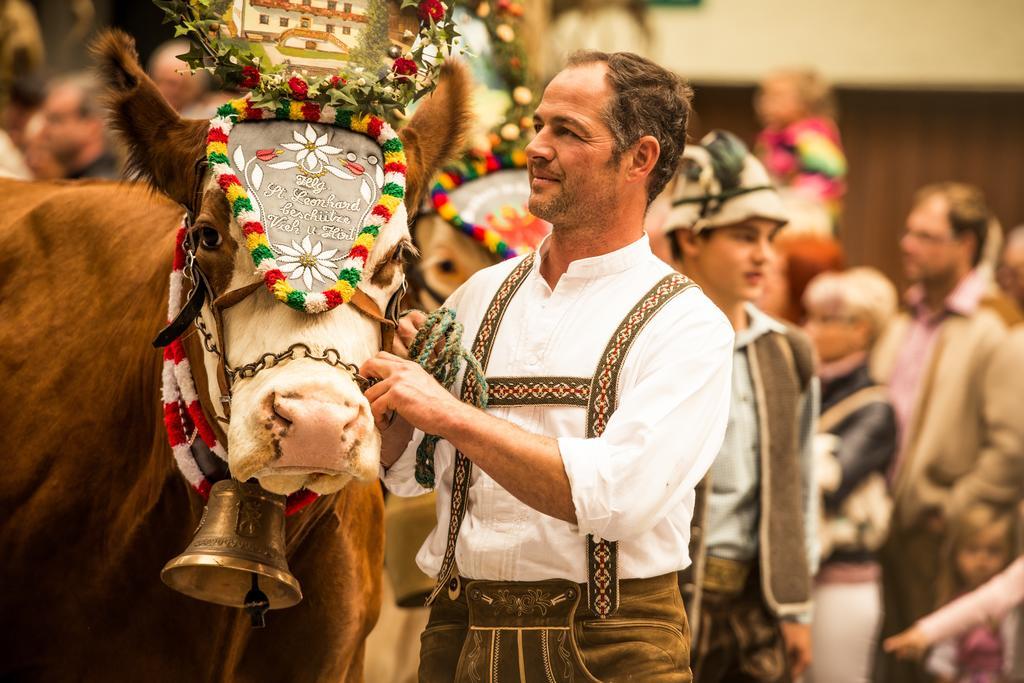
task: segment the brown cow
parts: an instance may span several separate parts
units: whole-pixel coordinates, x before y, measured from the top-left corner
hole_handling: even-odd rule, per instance
[[[411,275],[407,300],[411,306],[427,311],[436,310],[462,284],[477,271],[499,262],[500,258],[483,245],[460,231],[436,213],[429,213],[419,217],[412,233],[420,255],[418,260],[409,266],[415,270]]]
[[[0,344],[4,389],[0,396],[0,447],[5,459],[0,481],[0,606],[6,634],[0,647],[0,681],[361,681],[364,640],[379,612],[383,506],[377,481],[354,481],[287,520],[287,553],[291,570],[301,582],[306,598],[296,607],[271,613],[267,629],[253,631],[244,612],[193,600],[166,588],[158,579],[162,565],[185,547],[197,525],[203,504],[175,468],[161,423],[160,356],[149,343],[164,321],[174,233],[185,204],[196,210],[198,229],[214,230],[223,243],[200,254],[215,290],[254,275],[247,254],[236,246],[242,234],[216,191],[192,192],[209,184],[195,175],[206,132],[206,122],[179,120],[139,68],[130,37],[111,33],[98,44],[115,118],[138,169],[165,197],[141,185],[102,182],[28,183],[0,180],[0,301],[4,302]],[[289,310],[261,289],[230,311],[225,321],[226,350],[231,363],[248,362],[245,340],[282,349],[328,328],[355,364],[377,349],[379,329],[346,306],[313,317]],[[407,202],[415,202],[428,177],[464,135],[468,84],[463,70],[449,67],[440,89],[426,101],[402,136],[409,158]],[[407,238],[406,226],[393,220],[383,230],[367,264],[367,294],[382,301],[400,284],[402,267],[394,262]],[[352,400],[347,372],[314,363],[330,402],[338,392],[361,414],[361,394]],[[245,422],[261,409],[255,399],[233,405],[228,434],[229,454],[236,421]],[[329,482],[314,472],[297,484],[277,483],[284,491],[308,484],[342,484],[358,473],[352,468]],[[193,367],[200,373],[206,359],[194,334],[185,344]],[[282,382],[297,360],[266,370],[266,383]],[[214,414],[204,377],[196,377],[206,411]],[[252,341],[254,318],[263,336]]]

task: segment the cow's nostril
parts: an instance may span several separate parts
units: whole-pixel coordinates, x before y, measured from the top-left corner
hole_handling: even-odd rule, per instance
[[[295,420],[296,405],[293,399],[284,397],[275,393],[272,396],[272,404],[273,420],[283,422],[285,426],[292,424]]]

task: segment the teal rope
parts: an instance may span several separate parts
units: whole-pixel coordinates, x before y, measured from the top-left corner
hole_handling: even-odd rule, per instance
[[[469,390],[469,402],[477,408],[486,409],[488,395],[487,380],[478,360],[462,346],[462,340],[464,329],[462,324],[456,320],[455,312],[447,308],[440,308],[427,316],[409,349],[409,358],[419,364],[447,389],[452,388],[464,361],[467,367],[465,381]],[[439,436],[428,434],[423,438],[416,451],[415,479],[421,486],[431,489],[435,486],[434,455]]]

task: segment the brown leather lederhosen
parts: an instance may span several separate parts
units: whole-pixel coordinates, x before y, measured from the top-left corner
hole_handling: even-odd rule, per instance
[[[614,332],[606,347],[593,377],[488,377],[488,406],[568,405],[586,408],[586,438],[595,438],[601,435],[617,405],[619,376],[627,353],[646,323],[671,299],[695,284],[682,275],[672,274],[662,279],[636,304]],[[525,583],[471,582],[464,586],[455,569],[455,550],[458,533],[465,516],[472,463],[461,452],[457,452],[454,467],[448,539],[437,583],[427,603],[432,605],[447,587],[446,608],[466,599],[464,591],[477,591],[482,595],[497,591],[513,604],[534,604],[541,594],[562,597],[547,608],[531,626],[522,625],[531,613],[509,614],[509,629],[521,634],[525,628],[539,632],[531,635],[541,638],[540,653],[551,643],[557,643],[560,629],[562,639],[582,598],[583,587],[567,581],[555,580],[538,585]],[[622,590],[618,574],[618,542],[587,536],[588,574],[586,612],[599,620],[607,619],[619,610]],[[509,302],[526,279],[533,265],[532,255],[522,261],[499,287],[485,313],[471,350],[486,373],[495,337]],[[467,610],[470,632],[476,634],[465,641],[462,655],[454,680],[475,680],[468,667],[477,661],[472,655],[474,644],[479,644],[484,658],[498,657],[504,651],[500,645],[500,631],[504,630],[493,617],[480,620],[487,611],[483,606],[473,609],[474,596],[469,594]],[[468,373],[464,376],[462,396],[468,399],[475,379]],[[678,599],[678,590],[670,576],[665,582]],[[480,630],[488,630],[495,637],[478,641]],[[648,589],[638,585],[628,591],[643,595]],[[588,673],[578,673],[580,680],[594,680]],[[522,667],[509,665],[503,669],[523,671]],[[421,666],[421,680],[442,680],[426,677]],[[657,599],[664,603],[670,595],[659,595]],[[523,645],[520,641],[519,657],[523,657]],[[521,680],[518,673],[509,680]]]

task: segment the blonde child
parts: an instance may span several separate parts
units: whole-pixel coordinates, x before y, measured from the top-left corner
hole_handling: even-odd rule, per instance
[[[1012,649],[1017,620],[1012,608],[1021,598],[1023,561],[1019,559],[1007,569],[1012,553],[1014,534],[1011,514],[999,512],[989,506],[977,505],[968,509],[953,528],[950,540],[950,560],[944,585],[939,588],[946,598],[960,597],[936,612],[918,621],[912,628],[885,641],[884,650],[906,657],[919,656],[934,643],[925,667],[943,683],[998,683],[1006,680],[1014,659]]]
[[[838,221],[845,192],[846,160],[835,119],[836,113],[834,97],[831,88],[819,74],[810,69],[791,69],[774,72],[763,80],[755,97],[755,110],[764,128],[757,138],[757,154],[784,195],[794,195],[801,200],[810,200],[821,204],[827,209],[834,223]]]

